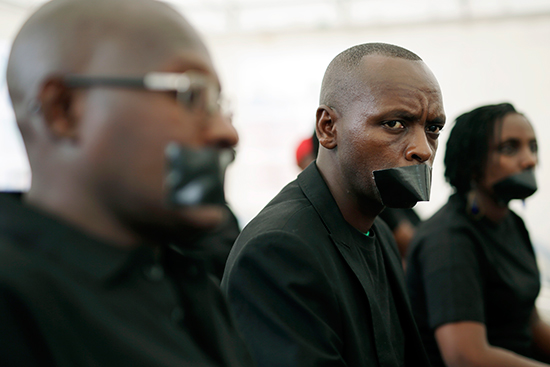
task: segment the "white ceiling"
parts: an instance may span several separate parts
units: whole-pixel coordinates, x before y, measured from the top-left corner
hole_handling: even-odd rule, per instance
[[[206,34],[272,32],[300,30],[317,30],[370,27],[384,25],[397,25],[418,23],[458,21],[471,19],[528,16],[543,14],[550,14],[550,0],[164,0],[186,15],[194,25]],[[0,0],[1,5],[27,11],[48,0]]]

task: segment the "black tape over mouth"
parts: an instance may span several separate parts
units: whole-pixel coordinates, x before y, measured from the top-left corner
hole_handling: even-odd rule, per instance
[[[504,203],[508,203],[510,200],[517,199],[524,199],[534,194],[537,190],[537,184],[533,168],[508,177],[494,184],[493,189],[494,193],[498,200]]]
[[[424,164],[378,170],[373,172],[375,183],[381,198],[384,205],[391,208],[412,208],[419,201],[428,201],[430,197],[432,174],[431,176],[432,168]]]
[[[224,182],[225,170],[234,157],[234,152],[229,149],[224,150],[207,148],[201,149],[190,149],[174,143],[168,145],[165,152],[168,163],[168,169],[165,181],[165,186],[168,192],[168,197],[169,205],[178,207],[187,206],[193,206],[213,204],[214,205],[221,205],[225,204],[224,188]]]

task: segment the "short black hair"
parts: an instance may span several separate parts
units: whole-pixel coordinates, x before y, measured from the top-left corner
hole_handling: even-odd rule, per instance
[[[378,55],[404,59],[414,61],[423,61],[420,57],[414,53],[402,47],[390,44],[382,43],[366,43],[354,46],[340,53],[331,61],[326,70],[322,83],[320,97],[320,103],[332,107],[336,106],[343,95],[349,94],[351,84],[356,79],[355,70],[364,56],[371,55]]]
[[[502,121],[505,116],[510,113],[518,113],[512,104],[508,103],[499,103],[501,104],[488,105],[482,106],[461,115],[457,118],[446,145],[446,151],[444,160],[445,166],[445,178],[455,189],[460,194],[465,194],[471,190],[473,182],[480,180],[485,169],[488,157],[489,146],[489,142],[493,139],[495,131],[495,126]]]

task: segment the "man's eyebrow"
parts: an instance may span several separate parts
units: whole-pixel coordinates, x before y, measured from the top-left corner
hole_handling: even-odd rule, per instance
[[[389,118],[397,118],[405,120],[412,121],[416,120],[419,117],[413,113],[407,110],[389,110],[391,111],[383,112],[381,116]]]
[[[392,119],[396,118],[401,119],[405,121],[413,121],[418,120],[418,115],[408,110],[404,109],[399,109],[397,110],[390,110],[386,112],[381,113],[380,116],[385,119]],[[426,124],[432,124],[445,125],[446,118],[443,114],[443,116],[439,116],[427,121],[426,120]]]
[[[439,116],[435,118],[426,122],[428,124],[434,124],[445,125],[446,119],[445,117]]]

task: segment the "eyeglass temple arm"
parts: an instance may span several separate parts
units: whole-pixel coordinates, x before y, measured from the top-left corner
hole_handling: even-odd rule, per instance
[[[136,88],[146,88],[143,78],[114,77],[91,76],[77,75],[69,75],[64,78],[64,81],[67,86],[77,88],[81,87],[100,86],[114,86]]]
[[[151,90],[174,90],[184,92],[188,90],[191,85],[191,79],[188,75],[173,73],[152,72],[147,74],[143,78],[133,77],[109,77],[97,76],[75,75],[68,75],[63,79],[68,86],[77,88],[81,87],[100,86],[105,86],[135,88],[143,88]]]

